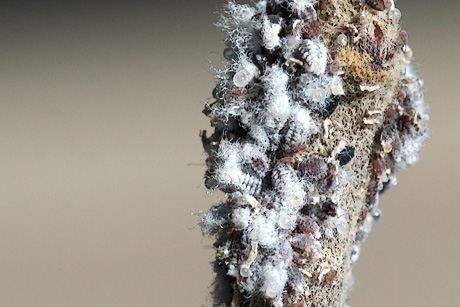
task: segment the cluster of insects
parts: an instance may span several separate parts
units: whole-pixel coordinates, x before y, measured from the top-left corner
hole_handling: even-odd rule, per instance
[[[379,193],[394,182],[394,171],[411,166],[417,158],[421,140],[426,138],[426,119],[420,81],[409,65],[411,53],[407,43],[407,33],[401,32],[397,38],[391,33],[399,31],[397,22],[400,16],[392,0],[378,1],[348,1],[346,5],[359,16],[371,16],[372,22],[341,23],[340,27],[327,27],[335,20],[342,20],[341,1],[271,0],[257,2],[253,6],[228,2],[217,25],[228,34],[224,56],[226,60],[224,69],[216,71],[217,84],[213,92],[214,102],[206,105],[204,114],[210,118],[214,131],[209,137],[204,130],[201,137],[207,156],[206,187],[212,190],[219,189],[227,194],[227,199],[207,212],[200,214],[203,233],[216,237],[216,267],[225,277],[218,280],[216,288],[233,294],[230,299],[216,298],[220,303],[236,305],[287,306],[314,299],[307,285],[329,285],[333,290],[335,281],[345,278],[341,262],[356,262],[360,248],[370,229],[370,225],[380,217],[377,205]],[[366,151],[358,139],[345,136],[355,129],[364,135],[368,129],[376,132],[378,141],[369,153],[363,169],[371,169],[370,182],[362,188],[367,202],[358,213],[362,225],[352,226],[341,195],[347,195],[353,173],[351,169],[357,154]],[[390,65],[401,61],[399,93],[385,110],[369,110],[360,113],[362,124],[353,126],[346,122],[347,111],[352,109],[354,101],[384,91],[385,81],[394,69]],[[353,247],[345,252],[345,258],[334,261],[324,256],[327,242],[338,242],[351,234],[355,240]]]

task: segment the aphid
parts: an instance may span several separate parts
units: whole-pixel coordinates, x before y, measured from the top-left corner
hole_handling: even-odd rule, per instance
[[[259,178],[263,177],[267,171],[269,166],[267,157],[261,156],[259,157],[252,157],[250,160],[251,164],[250,162],[248,165],[251,171],[255,173]]]
[[[395,132],[393,141],[391,143],[391,154],[394,160],[398,159],[400,157],[401,153],[401,140],[399,134],[400,133]]]
[[[325,99],[323,106],[318,110],[318,114],[324,119],[330,117],[334,112],[338,106],[340,99],[341,96],[337,95],[336,96],[332,95]]]
[[[321,235],[319,231],[319,227],[315,220],[308,216],[302,215],[299,218],[297,226],[301,232],[312,235],[316,238],[319,238]]]
[[[384,122],[386,124],[392,124],[392,123],[397,121],[397,119],[398,115],[396,110],[394,108],[390,107],[386,109],[384,115],[385,115]],[[399,94],[398,95],[399,97]]]
[[[335,176],[331,173],[328,173],[328,175],[319,181],[317,182],[316,187],[317,188],[319,192],[325,192],[333,188],[335,180]]]
[[[314,180],[312,181],[317,181],[327,176],[328,170],[328,165],[326,159],[323,155],[319,154],[314,154],[299,164],[298,169],[301,175],[307,179]]]
[[[364,207],[361,212],[361,218],[364,220],[366,217],[368,212],[368,208],[366,207]]]
[[[381,174],[385,173],[386,169],[384,158],[383,158],[378,154],[374,154],[371,162],[373,168],[373,172],[378,176],[383,175]]]
[[[322,42],[308,39],[303,41],[299,46],[296,53],[296,57],[304,63],[303,67],[309,72],[317,74],[323,74],[325,71],[327,63],[327,49]]]
[[[318,20],[317,14],[315,9],[311,6],[305,6],[303,10],[298,10],[294,13],[298,19],[302,20],[304,25],[303,32],[303,39],[310,39],[317,38],[321,36],[321,26]]]
[[[322,203],[321,207],[320,216],[317,216],[322,220],[326,220],[329,216],[333,217],[337,215],[337,204],[334,203],[330,198],[326,198],[326,200]]]
[[[281,204],[290,208],[295,208],[301,206],[304,202],[306,195],[303,182],[298,178],[296,172],[290,164],[279,163],[275,168],[272,173],[272,184],[273,190],[277,192],[280,198],[279,199]]]
[[[289,164],[279,164],[273,169],[272,176],[272,181],[273,187],[277,190],[281,190],[285,187],[286,183],[290,183],[298,181],[298,178],[295,171],[291,165]]]
[[[355,152],[355,147],[351,146],[347,146],[337,155],[336,160],[340,161],[339,162],[340,166],[344,166],[353,159]]]
[[[367,4],[372,8],[379,11],[383,11],[386,7],[385,6],[385,1],[383,0],[366,0],[366,4]]]
[[[331,269],[331,271],[330,271],[326,274],[326,278],[325,279],[327,283],[332,283],[334,280],[337,274],[335,270]]]
[[[218,181],[216,180],[212,174],[212,170],[207,170],[205,173],[205,185],[207,189],[212,190],[216,189],[219,185]]]
[[[380,142],[385,153],[389,154],[390,152],[393,157],[394,157],[398,156],[400,152],[400,138],[397,130],[396,123],[392,123],[384,126],[380,138]]]
[[[220,205],[212,208],[206,212],[200,212],[198,213],[200,221],[199,222],[203,232],[212,235],[224,228],[226,232],[230,232],[229,226],[231,226],[228,219],[231,213],[231,209],[227,203],[224,203]]]
[[[396,43],[389,40],[385,35],[386,31],[382,30],[382,26],[375,22],[373,24],[373,31],[361,37],[357,46],[360,51],[369,55],[372,59],[374,68],[378,70],[380,66],[393,58],[395,54],[398,50]]]
[[[304,266],[308,261],[302,254],[298,254],[300,253],[294,251],[293,253],[293,257],[292,261],[299,266]]]
[[[299,234],[293,235],[290,241],[291,245],[296,248],[302,249],[303,250],[307,248],[309,246],[314,246],[316,242],[316,240],[311,234],[307,234],[301,233],[303,234]]]
[[[244,165],[247,171],[252,175],[254,175],[259,178],[263,178],[269,167],[269,160],[266,154],[260,150],[256,145],[250,143],[246,143],[243,147],[242,153]]]
[[[226,48],[225,50],[224,48],[223,54],[224,58],[230,61],[232,60],[236,60],[238,57],[236,53],[234,52],[232,48]]]
[[[384,0],[384,4],[386,8],[390,8],[394,3],[394,0]]]
[[[261,188],[262,184],[262,180],[248,174],[244,174],[244,175],[241,179],[237,184],[237,188],[241,190],[243,193],[247,193],[252,195],[256,195],[260,193]]]
[[[203,110],[202,112],[204,115],[209,117],[212,112],[212,108],[211,108],[214,103],[210,104],[207,104]]]
[[[215,160],[211,157],[207,157],[209,158],[206,158],[205,162],[207,167],[209,168],[207,169],[213,169],[215,165]]]
[[[283,157],[281,160],[282,163],[289,164],[294,163],[294,158],[291,156],[287,156],[289,157]]]
[[[297,292],[302,290],[303,288],[303,283],[304,279],[302,274],[299,270],[296,265],[290,265],[288,269],[288,283],[291,288],[295,291]]]
[[[315,9],[311,6],[306,6],[305,5],[304,10],[297,10],[295,13],[296,17],[301,20],[306,24],[309,24],[314,22],[318,20],[317,14]]]
[[[285,127],[285,131],[282,142],[283,142],[283,149],[287,151],[291,150],[292,148],[305,142],[309,136],[309,132],[312,121],[309,112],[302,108],[295,116],[288,120]]]
[[[340,61],[336,59],[335,59],[333,60],[332,60],[330,65],[329,67],[331,71],[332,72],[334,73],[338,71],[340,67]]]
[[[403,30],[401,30],[400,35],[401,43],[402,41],[403,45],[406,45],[408,42],[408,35],[407,31]]]
[[[318,191],[323,192],[329,190],[333,186],[334,180],[334,176],[329,170],[329,166],[324,156],[320,154],[315,154],[300,163],[299,164],[298,169],[301,176],[314,185]]]
[[[299,145],[294,148],[294,152],[300,152],[305,151],[307,150],[307,146],[304,144],[300,144],[302,145]]]
[[[262,13],[258,13],[254,15],[254,17],[253,15],[251,19],[254,21],[255,21],[259,20],[262,16]]]
[[[384,156],[385,162],[386,171],[390,171],[388,172],[393,173],[395,172],[395,161],[392,155],[386,155]]]
[[[369,182],[367,197],[367,202],[368,210],[371,211],[378,205],[379,196],[378,189],[379,180],[376,177]]]

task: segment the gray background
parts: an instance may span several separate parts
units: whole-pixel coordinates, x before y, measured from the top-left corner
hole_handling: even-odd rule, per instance
[[[205,158],[198,135],[199,129],[209,129],[209,121],[201,112],[205,100],[209,98],[214,84],[209,64],[221,58],[223,36],[211,24],[216,21],[214,12],[223,1],[128,1],[42,1],[0,1],[0,306],[211,306],[207,296],[212,279],[210,262],[213,254],[210,240],[203,239],[190,213],[205,210],[218,201],[219,194],[207,198],[202,184]],[[433,134],[416,168],[398,174],[399,184],[380,200],[384,218],[374,227],[355,268],[356,283],[350,306],[459,306],[460,244],[459,160],[460,30],[460,4],[459,0],[429,1],[401,0],[396,3],[402,12],[403,23],[426,83],[426,97],[432,109],[430,126]]]

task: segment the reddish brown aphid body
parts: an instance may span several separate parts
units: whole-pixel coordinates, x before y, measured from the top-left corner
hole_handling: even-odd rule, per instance
[[[236,96],[240,96],[245,94],[247,93],[247,89],[245,88],[238,88],[236,89],[231,93]]]
[[[325,279],[327,283],[332,283],[334,280],[337,274],[334,270],[331,270],[330,272],[326,274],[326,278]]]
[[[296,17],[304,22],[303,34],[303,38],[305,39],[309,39],[318,38],[321,36],[321,28],[316,12],[313,7],[306,7],[305,10],[301,11],[296,11]]]
[[[315,154],[300,163],[298,167],[299,172],[303,176],[308,180],[309,179],[313,181],[317,181],[327,176],[328,169],[328,165],[326,159],[323,155],[319,154]]]
[[[382,158],[379,154],[375,154],[372,159],[372,165],[375,175],[379,176],[383,174],[386,170],[384,158]]]

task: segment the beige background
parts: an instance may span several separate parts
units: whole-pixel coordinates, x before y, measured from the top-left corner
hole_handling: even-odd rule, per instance
[[[209,129],[209,122],[201,112],[205,100],[212,95],[213,81],[208,60],[217,61],[223,48],[220,33],[211,25],[215,20],[213,13],[222,1],[129,1],[130,5],[112,1],[0,1],[0,306],[211,306],[207,296],[212,282],[210,241],[202,238],[191,213],[206,209],[219,200],[217,196],[207,197],[202,184],[204,156],[198,135],[199,129]],[[460,1],[433,1],[399,0],[398,4],[403,14],[403,22],[426,82],[426,95],[431,107],[431,129],[433,134],[416,168],[399,174],[399,184],[382,198],[383,219],[376,225],[355,268],[356,283],[350,306],[460,306],[460,200],[460,161],[460,102]]]

